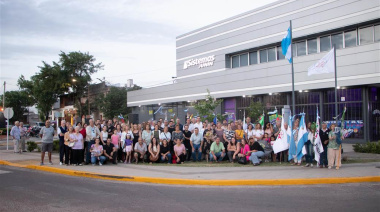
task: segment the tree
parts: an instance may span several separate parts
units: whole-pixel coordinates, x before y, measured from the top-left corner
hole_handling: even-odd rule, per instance
[[[251,101],[251,102],[248,108],[247,109],[248,115],[251,119],[253,121],[258,121],[259,117],[263,114],[264,107],[262,103],[263,102],[255,101]]]
[[[207,121],[212,122],[216,114],[215,109],[224,101],[221,99],[217,100],[211,96],[209,90],[207,90],[208,94],[205,98],[205,100],[201,100],[197,102],[197,103],[194,107],[198,112],[200,116],[202,121],[209,120]],[[222,116],[220,114],[219,116],[217,115],[218,120],[222,120]]]
[[[135,86],[129,89],[128,89],[124,87],[110,87],[110,91],[106,94],[99,94],[96,100],[96,103],[99,108],[99,110],[103,112],[105,117],[109,118],[113,118],[116,117],[121,114],[125,117],[131,112],[131,108],[127,108],[127,92],[129,91],[141,89],[141,87],[136,85]]]
[[[14,116],[10,119],[11,122],[16,121],[24,121],[24,116],[23,114],[27,111],[25,107],[34,105],[33,99],[29,97],[27,93],[24,91],[7,91],[5,94],[5,106],[9,108],[10,107],[12,107],[14,112]],[[3,100],[3,95],[1,95],[0,100],[1,103]]]
[[[28,93],[28,95],[31,95],[36,103],[40,114],[41,112],[45,117],[47,119],[52,106],[57,100],[60,95],[68,93],[74,93],[75,99],[76,102],[80,103],[80,99],[87,93],[87,88],[91,80],[91,74],[95,73],[103,67],[102,63],[94,64],[96,59],[88,53],[75,52],[71,52],[68,54],[61,52],[59,62],[53,62],[52,65],[43,62],[43,66],[37,67],[41,70],[30,78],[30,80],[26,80],[24,76],[21,76],[18,81],[18,85]],[[79,113],[82,114],[82,104],[78,104]]]

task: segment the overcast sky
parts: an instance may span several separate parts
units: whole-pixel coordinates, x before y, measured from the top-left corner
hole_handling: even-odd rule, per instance
[[[118,83],[125,84],[128,78],[132,78],[135,84],[142,86],[151,86],[170,81],[172,76],[175,76],[175,38],[180,35],[204,26],[267,4],[276,0],[255,1],[251,0],[116,0],[109,1],[101,0],[0,0],[1,48],[0,54],[1,64],[0,83],[7,82],[7,90],[17,90],[17,80],[21,74],[28,78],[38,71],[38,67],[43,60],[49,63],[58,60],[58,54],[62,51],[66,52],[75,51],[88,52],[105,65],[105,69],[93,75],[93,82],[98,82],[95,78],[104,78],[114,84]]]

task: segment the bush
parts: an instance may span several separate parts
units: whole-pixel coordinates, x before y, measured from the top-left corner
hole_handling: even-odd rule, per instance
[[[34,141],[29,141],[26,143],[28,147],[27,148],[29,152],[31,152],[35,150],[38,146],[37,145]]]
[[[53,143],[53,151],[59,151],[59,140],[54,140]]]
[[[365,144],[355,144],[354,143],[353,148],[355,152],[365,153],[369,153],[380,154],[380,142],[368,142]]]
[[[2,129],[2,134],[0,135],[6,135],[7,129],[5,128],[0,128],[1,131]],[[11,129],[9,127],[9,133]]]

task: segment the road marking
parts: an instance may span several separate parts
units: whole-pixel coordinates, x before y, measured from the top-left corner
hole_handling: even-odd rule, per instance
[[[0,174],[8,174],[13,172],[9,171],[0,170]]]

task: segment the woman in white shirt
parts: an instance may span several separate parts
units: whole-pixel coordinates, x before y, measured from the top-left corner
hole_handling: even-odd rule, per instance
[[[171,135],[169,131],[168,133],[168,127],[166,126],[165,125],[164,129],[163,133],[162,131],[159,137],[160,141],[160,143],[161,145],[163,140],[167,140],[169,142],[171,139]]]
[[[255,141],[261,140],[263,138],[264,132],[261,127],[261,124],[258,123],[257,125],[256,123],[255,130],[253,130],[253,136]]]
[[[104,145],[106,144],[108,136],[107,128],[106,124],[104,127],[103,125],[102,132],[101,131],[100,136],[101,144]]]
[[[251,137],[255,136],[254,135],[253,125],[251,124],[250,123],[245,131],[245,136],[247,140]]]

